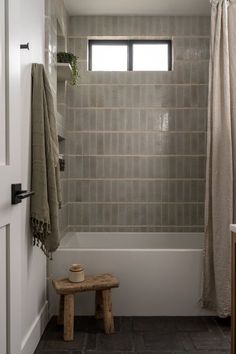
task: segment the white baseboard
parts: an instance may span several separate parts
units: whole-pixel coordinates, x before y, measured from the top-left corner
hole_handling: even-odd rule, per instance
[[[29,329],[27,333],[23,339],[21,345],[21,354],[33,354],[36,348],[45,329],[47,325],[49,317],[48,316],[48,301],[46,301],[42,308]]]

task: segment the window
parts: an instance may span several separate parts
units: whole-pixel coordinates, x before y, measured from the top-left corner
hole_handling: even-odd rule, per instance
[[[92,71],[170,71],[172,66],[172,51],[171,40],[89,40],[89,70]]]

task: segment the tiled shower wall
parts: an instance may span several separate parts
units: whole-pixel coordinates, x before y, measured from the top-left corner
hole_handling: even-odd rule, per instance
[[[186,232],[203,230],[206,135],[208,64],[209,58],[209,17],[144,17],[83,16],[70,18],[69,24],[68,41],[69,49],[79,57],[80,69],[80,87],[70,87],[68,96],[69,202],[69,230],[81,231],[151,231]],[[88,72],[87,39],[102,37],[107,38],[169,38],[173,40],[173,72]]]
[[[45,0],[45,68],[47,73],[54,98],[57,115],[57,124],[58,134],[62,137],[66,138],[67,131],[66,126],[67,107],[66,106],[66,95],[67,83],[63,82],[58,82],[57,77],[57,51],[65,51],[67,48],[67,30],[69,17],[64,6],[63,0]],[[65,172],[61,172],[62,198],[62,207],[59,213],[59,218],[61,237],[66,232],[68,225],[68,182],[67,175],[68,169]],[[66,140],[60,142],[60,152],[66,153]]]

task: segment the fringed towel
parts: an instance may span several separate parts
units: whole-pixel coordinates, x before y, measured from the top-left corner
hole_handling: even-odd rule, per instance
[[[30,215],[31,226],[34,244],[40,247],[47,256],[51,256],[51,253],[55,251],[59,245],[59,237],[58,214],[61,203],[61,196],[59,172],[59,154],[58,141],[55,112],[53,98],[51,90],[44,68],[42,64],[33,64],[32,67],[32,189],[35,193],[31,200]]]

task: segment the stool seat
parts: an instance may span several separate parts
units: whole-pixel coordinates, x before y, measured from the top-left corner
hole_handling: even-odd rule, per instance
[[[104,329],[106,334],[114,333],[114,322],[112,312],[112,308],[111,289],[119,287],[119,282],[117,278],[111,274],[101,274],[103,275],[91,276],[86,276],[84,281],[79,283],[75,283],[71,282],[67,278],[61,279],[56,279],[52,280],[52,284],[56,291],[60,296],[60,303],[59,310],[58,323],[64,325],[64,341],[72,341],[74,338],[74,295],[81,292],[92,291],[96,291],[95,303],[96,315],[95,313],[97,319],[103,319],[104,323]]]
[[[56,280],[53,280],[53,285],[57,293],[61,295],[72,294],[80,292],[92,291],[110,289],[119,287],[119,283],[118,279],[114,276],[110,274],[102,274],[104,275],[92,276],[85,276],[85,280],[82,282],[76,283],[70,282],[68,278]]]

